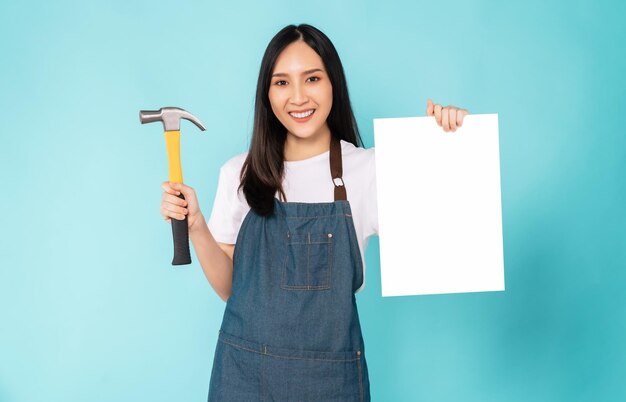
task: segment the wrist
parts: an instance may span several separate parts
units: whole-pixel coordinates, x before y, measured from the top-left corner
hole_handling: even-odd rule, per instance
[[[194,223],[193,224],[189,229],[189,235],[190,237],[195,235],[208,227],[204,217],[200,212],[197,217],[194,219]]]

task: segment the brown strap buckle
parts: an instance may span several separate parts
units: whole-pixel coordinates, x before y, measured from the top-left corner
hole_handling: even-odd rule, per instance
[[[347,200],[346,188],[342,176],[343,173],[342,168],[342,153],[341,144],[339,139],[331,135],[330,153],[329,157],[330,161],[330,165],[331,177],[335,186],[334,191],[334,201],[343,200]]]

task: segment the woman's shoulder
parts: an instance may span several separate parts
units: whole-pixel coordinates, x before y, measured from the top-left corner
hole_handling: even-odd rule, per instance
[[[364,153],[368,154],[374,151],[374,147],[368,147],[370,148],[362,147],[358,147],[353,144],[350,142],[342,139],[340,142],[342,146],[342,151],[346,151],[349,153],[355,152],[360,153]]]
[[[375,155],[375,151],[374,147],[366,148],[362,147],[358,147],[351,143],[347,141],[341,140],[342,148],[342,154],[347,160],[352,161],[358,166],[370,166],[374,164]]]

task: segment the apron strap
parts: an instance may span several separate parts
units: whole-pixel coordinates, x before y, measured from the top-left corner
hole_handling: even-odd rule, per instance
[[[334,200],[347,200],[346,189],[342,177],[342,157],[341,144],[339,139],[332,135],[331,134],[330,155],[329,153],[331,176],[335,186],[334,191]]]

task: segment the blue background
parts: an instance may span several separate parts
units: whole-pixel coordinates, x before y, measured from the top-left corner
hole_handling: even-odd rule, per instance
[[[185,182],[196,189],[204,215],[209,217],[221,163],[247,148],[252,127],[254,91],[262,54],[271,37],[286,24],[308,22],[328,34],[343,60],[354,109],[367,147],[373,146],[373,118],[425,115],[426,99],[467,108],[472,113],[499,113],[506,291],[390,298],[381,298],[378,238],[372,238],[367,253],[367,285],[357,298],[366,343],[373,401],[622,401],[626,399],[626,294],[626,211],[626,144],[623,125],[626,62],[624,18],[626,7],[622,2],[562,1],[491,2],[487,1],[411,2],[351,1],[285,2],[25,1],[5,0],[0,3],[0,109],[2,117],[0,159],[3,184],[0,287],[0,401],[205,401],[214,351],[225,303],[211,289],[194,255],[192,266],[172,268],[172,233],[160,215],[161,183],[167,179],[167,162],[162,129],[159,125],[140,126],[137,111],[170,105],[183,107],[198,116],[209,130],[201,132],[188,122],[182,123],[182,157]]]

